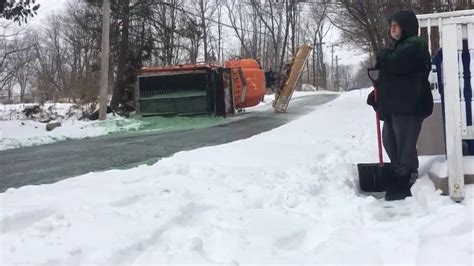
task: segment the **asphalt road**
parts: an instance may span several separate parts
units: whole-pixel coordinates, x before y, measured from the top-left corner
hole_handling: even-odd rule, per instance
[[[278,127],[314,110],[317,106],[335,99],[338,95],[318,95],[292,99],[287,113],[276,113],[272,110],[242,114],[236,119],[229,119],[233,122],[211,127],[175,132],[162,133],[152,132],[140,132],[117,135],[110,135],[96,138],[70,141],[52,144],[0,151],[0,192],[3,192],[9,188],[58,182],[64,179],[96,171],[102,171],[110,169],[126,169],[145,163],[152,164],[165,157],[169,157],[180,151],[191,150],[201,147],[217,145],[248,138],[255,135]]]

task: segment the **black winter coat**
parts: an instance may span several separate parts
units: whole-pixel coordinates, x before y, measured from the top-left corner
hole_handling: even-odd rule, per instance
[[[391,19],[398,22],[402,30],[402,38],[396,42],[392,50],[384,50],[382,55],[377,56],[377,66],[380,70],[379,77],[375,83],[375,85],[378,91],[377,108],[381,113],[382,117],[393,114],[419,115],[425,117],[431,115],[433,108],[433,99],[430,85],[428,80],[428,76],[431,69],[431,60],[426,41],[422,38],[417,36],[418,30],[418,22],[415,15],[410,11],[402,11],[395,14]],[[368,103],[375,101],[373,94],[369,96]]]

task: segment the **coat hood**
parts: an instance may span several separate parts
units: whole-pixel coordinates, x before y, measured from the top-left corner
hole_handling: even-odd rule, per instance
[[[405,11],[400,11],[395,13],[389,20],[391,23],[391,21],[395,21],[400,25],[402,32],[402,36],[400,40],[400,41],[413,36],[418,36],[419,26],[418,20],[416,16],[412,11],[408,10],[403,10]]]

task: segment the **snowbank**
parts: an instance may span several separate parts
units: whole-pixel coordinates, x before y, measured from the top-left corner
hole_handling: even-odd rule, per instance
[[[9,121],[0,121],[0,150],[12,149],[21,147],[38,145],[73,139],[78,139],[101,136],[116,132],[137,130],[141,127],[143,123],[137,120],[133,120],[117,117],[109,117],[109,121],[91,121],[63,120],[62,126],[50,131],[46,131],[46,124],[28,120],[21,121],[17,120]]]
[[[1,210],[0,219],[2,230],[0,237],[1,265],[24,263],[37,265],[120,264],[211,264],[215,265],[312,264],[349,264],[372,265],[399,264],[452,264],[472,265],[474,248],[473,225],[473,186],[467,186],[466,199],[460,204],[454,203],[447,197],[442,197],[424,172],[412,189],[414,196],[406,200],[388,204],[383,201],[358,193],[356,163],[377,161],[373,110],[364,104],[368,90],[345,93],[336,100],[318,108],[312,113],[284,126],[248,139],[214,147],[201,148],[193,151],[179,153],[152,166],[143,166],[123,171],[117,170],[88,174],[50,185],[32,186],[8,190],[0,195]],[[426,160],[422,160],[422,169],[430,168]]]
[[[49,113],[64,119],[67,118],[73,118],[77,119],[83,115],[84,110],[91,108],[91,105],[81,105],[70,103],[45,103],[41,106],[37,103],[24,103],[20,104],[0,104],[0,120],[23,120],[28,119],[22,111],[26,108],[37,106],[40,106],[43,113]]]
[[[107,121],[97,121],[79,120],[84,114],[82,108],[78,108],[74,104],[58,103],[47,103],[42,108],[43,111],[32,117],[27,117],[22,111],[26,107],[31,107],[36,104],[16,104],[4,105],[0,104],[0,150],[10,149],[28,146],[46,144],[66,140],[100,136],[115,132],[138,130],[143,124],[143,122],[135,119],[125,119],[109,113]],[[62,126],[51,131],[46,131],[46,123],[38,122],[44,119],[61,122]]]
[[[446,161],[442,160],[437,162],[433,164],[430,171],[434,174],[439,177],[448,177],[448,166]],[[464,174],[467,175],[474,175],[474,156],[470,156],[466,157],[463,157]]]
[[[246,112],[251,112],[258,111],[256,112],[271,110],[269,109],[273,109],[272,104],[275,99],[275,94],[268,94],[264,96],[264,100],[254,107],[246,108]],[[309,91],[295,91],[292,96],[292,99],[295,99],[309,96],[320,95],[339,95],[339,93],[325,90],[315,91],[307,90]],[[310,86],[315,89],[312,85],[307,85]],[[291,107],[291,103],[290,101],[290,105]],[[308,84],[303,84],[306,85]]]

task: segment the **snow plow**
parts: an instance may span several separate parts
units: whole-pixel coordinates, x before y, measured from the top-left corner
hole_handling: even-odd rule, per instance
[[[156,115],[167,116],[182,116],[204,114],[214,114],[218,116],[226,116],[235,114],[238,110],[258,105],[263,100],[266,90],[265,74],[259,63],[253,59],[236,59],[226,61],[222,66],[206,64],[181,65],[161,67],[146,67],[139,70],[135,92],[135,105],[137,112],[143,116],[152,116]],[[280,112],[285,111],[311,49],[309,46],[303,46],[298,49],[297,55],[290,63],[281,86],[278,90],[274,104],[274,109]]]
[[[275,101],[273,102],[273,106],[276,112],[286,112],[290,101],[300,76],[303,70],[305,64],[309,56],[312,49],[310,46],[301,46],[298,50],[295,56],[288,66],[284,80],[280,88],[275,95]]]

